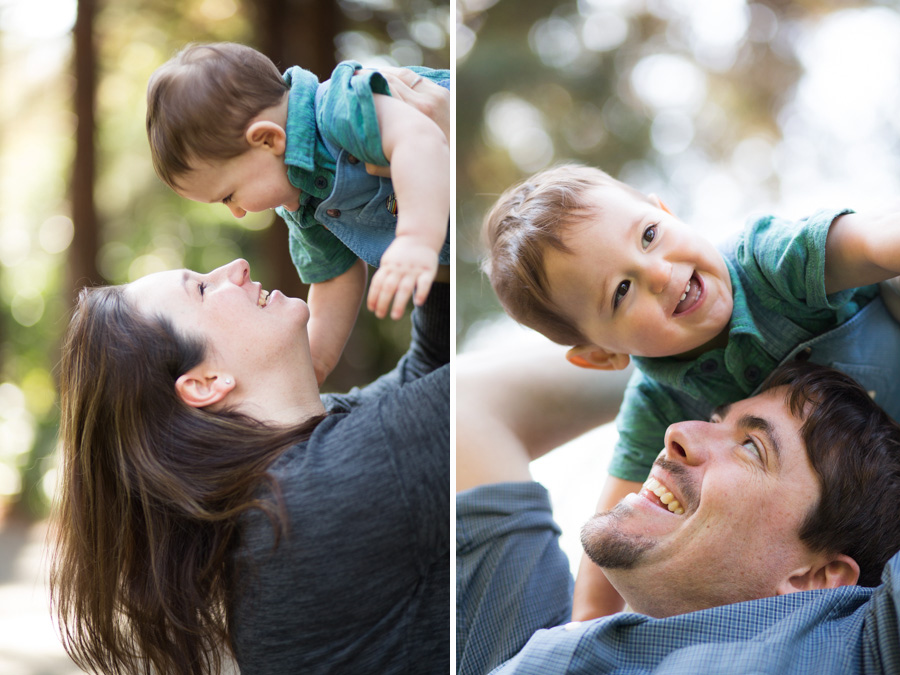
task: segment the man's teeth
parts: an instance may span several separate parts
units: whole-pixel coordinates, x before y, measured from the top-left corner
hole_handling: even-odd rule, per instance
[[[664,505],[672,512],[677,515],[682,515],[684,510],[671,492],[655,478],[649,477],[644,483],[643,487],[657,496]]]
[[[266,307],[268,303],[268,299],[270,294],[267,290],[262,290],[259,297],[258,302],[258,307]]]
[[[684,292],[680,297],[680,301],[684,301],[689,293],[691,284],[690,285],[690,280],[689,280],[686,285]]]

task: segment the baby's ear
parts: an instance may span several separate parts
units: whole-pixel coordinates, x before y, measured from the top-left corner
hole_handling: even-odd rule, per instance
[[[245,138],[251,147],[264,147],[272,150],[278,155],[284,154],[286,147],[286,132],[281,126],[274,122],[267,120],[259,120],[249,125],[245,133]]]
[[[582,345],[570,348],[565,356],[570,363],[583,368],[605,370],[621,370],[627,367],[630,361],[629,355],[612,353],[594,345]]]
[[[649,198],[657,207],[674,216],[672,212],[667,206],[661,199],[658,195],[652,193],[648,195]]]

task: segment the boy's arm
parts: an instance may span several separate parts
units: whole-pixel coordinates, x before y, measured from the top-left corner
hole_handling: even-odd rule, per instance
[[[421,305],[427,295],[438,266],[438,255],[446,238],[450,203],[449,147],[446,137],[438,125],[411,105],[384,95],[375,95],[374,99],[384,154],[391,166],[391,175],[398,206],[398,218],[395,239],[382,256],[379,268],[372,280],[368,297],[368,308],[382,319],[390,307],[392,319],[399,318],[415,289],[414,302]]]
[[[825,289],[827,294],[879,282],[900,274],[900,213],[889,213],[872,216],[850,213],[837,217],[830,227],[826,242],[825,275]]]
[[[572,619],[578,621],[589,620],[621,611],[624,606],[624,601],[606,577],[601,568],[594,564],[586,554],[582,554],[574,589]],[[608,475],[595,512],[599,513],[610,510],[629,493],[638,492],[641,488],[642,483],[624,480]]]
[[[367,267],[365,261],[357,260],[346,272],[332,279],[310,285],[308,300],[310,311],[310,318],[308,328],[311,356],[318,384],[321,385],[337,363],[355,323],[365,287],[367,275]]]

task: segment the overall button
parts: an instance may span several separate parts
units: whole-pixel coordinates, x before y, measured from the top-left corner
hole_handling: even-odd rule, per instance
[[[348,161],[349,163],[354,165],[359,163],[359,159],[352,155],[348,155]]]
[[[744,374],[745,377],[749,382],[754,383],[758,380],[761,374],[761,371],[759,367],[755,365],[750,365],[745,369]]]
[[[700,363],[700,368],[702,372],[707,374],[715,372],[718,368],[717,362],[713,359],[708,359]]]
[[[795,360],[802,361],[806,361],[810,359],[812,351],[812,347],[807,347],[795,355]]]
[[[314,185],[319,189],[323,189],[327,187],[327,179],[323,176],[317,176],[314,181]]]
[[[336,218],[340,217],[341,213],[342,212],[338,209],[326,209],[326,214],[331,217]]]

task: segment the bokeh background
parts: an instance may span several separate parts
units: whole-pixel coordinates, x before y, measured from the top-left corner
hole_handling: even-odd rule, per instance
[[[507,186],[557,162],[576,161],[597,166],[644,191],[657,194],[699,233],[718,242],[742,226],[749,215],[768,212],[798,219],[821,207],[849,207],[861,211],[898,207],[900,190],[900,3],[821,0],[581,0],[530,2],[511,0],[457,0],[457,349],[463,353],[484,349],[525,350],[549,341],[506,320],[478,264],[483,256],[479,231],[484,213]],[[550,489],[557,518],[563,526],[562,544],[574,566],[581,555],[577,532],[594,508],[617,433],[609,425],[533,463],[533,474]]]
[[[287,230],[271,211],[235,220],[225,206],[193,204],[178,197],[156,178],[151,166],[144,125],[146,83],[152,71],[188,42],[229,40],[247,43],[269,55],[282,70],[299,63],[325,80],[338,60],[353,58],[367,65],[420,65],[449,68],[452,17],[446,0],[0,0],[0,307],[0,673],[30,674],[74,671],[53,641],[43,582],[45,518],[56,481],[57,400],[54,383],[59,343],[77,289],[87,284],[127,282],[149,272],[185,266],[205,272],[242,255],[250,262],[253,278],[290,294],[305,295],[287,254]],[[328,390],[345,390],[391,368],[408,343],[409,322],[378,321],[363,309],[342,363],[325,384]]]

